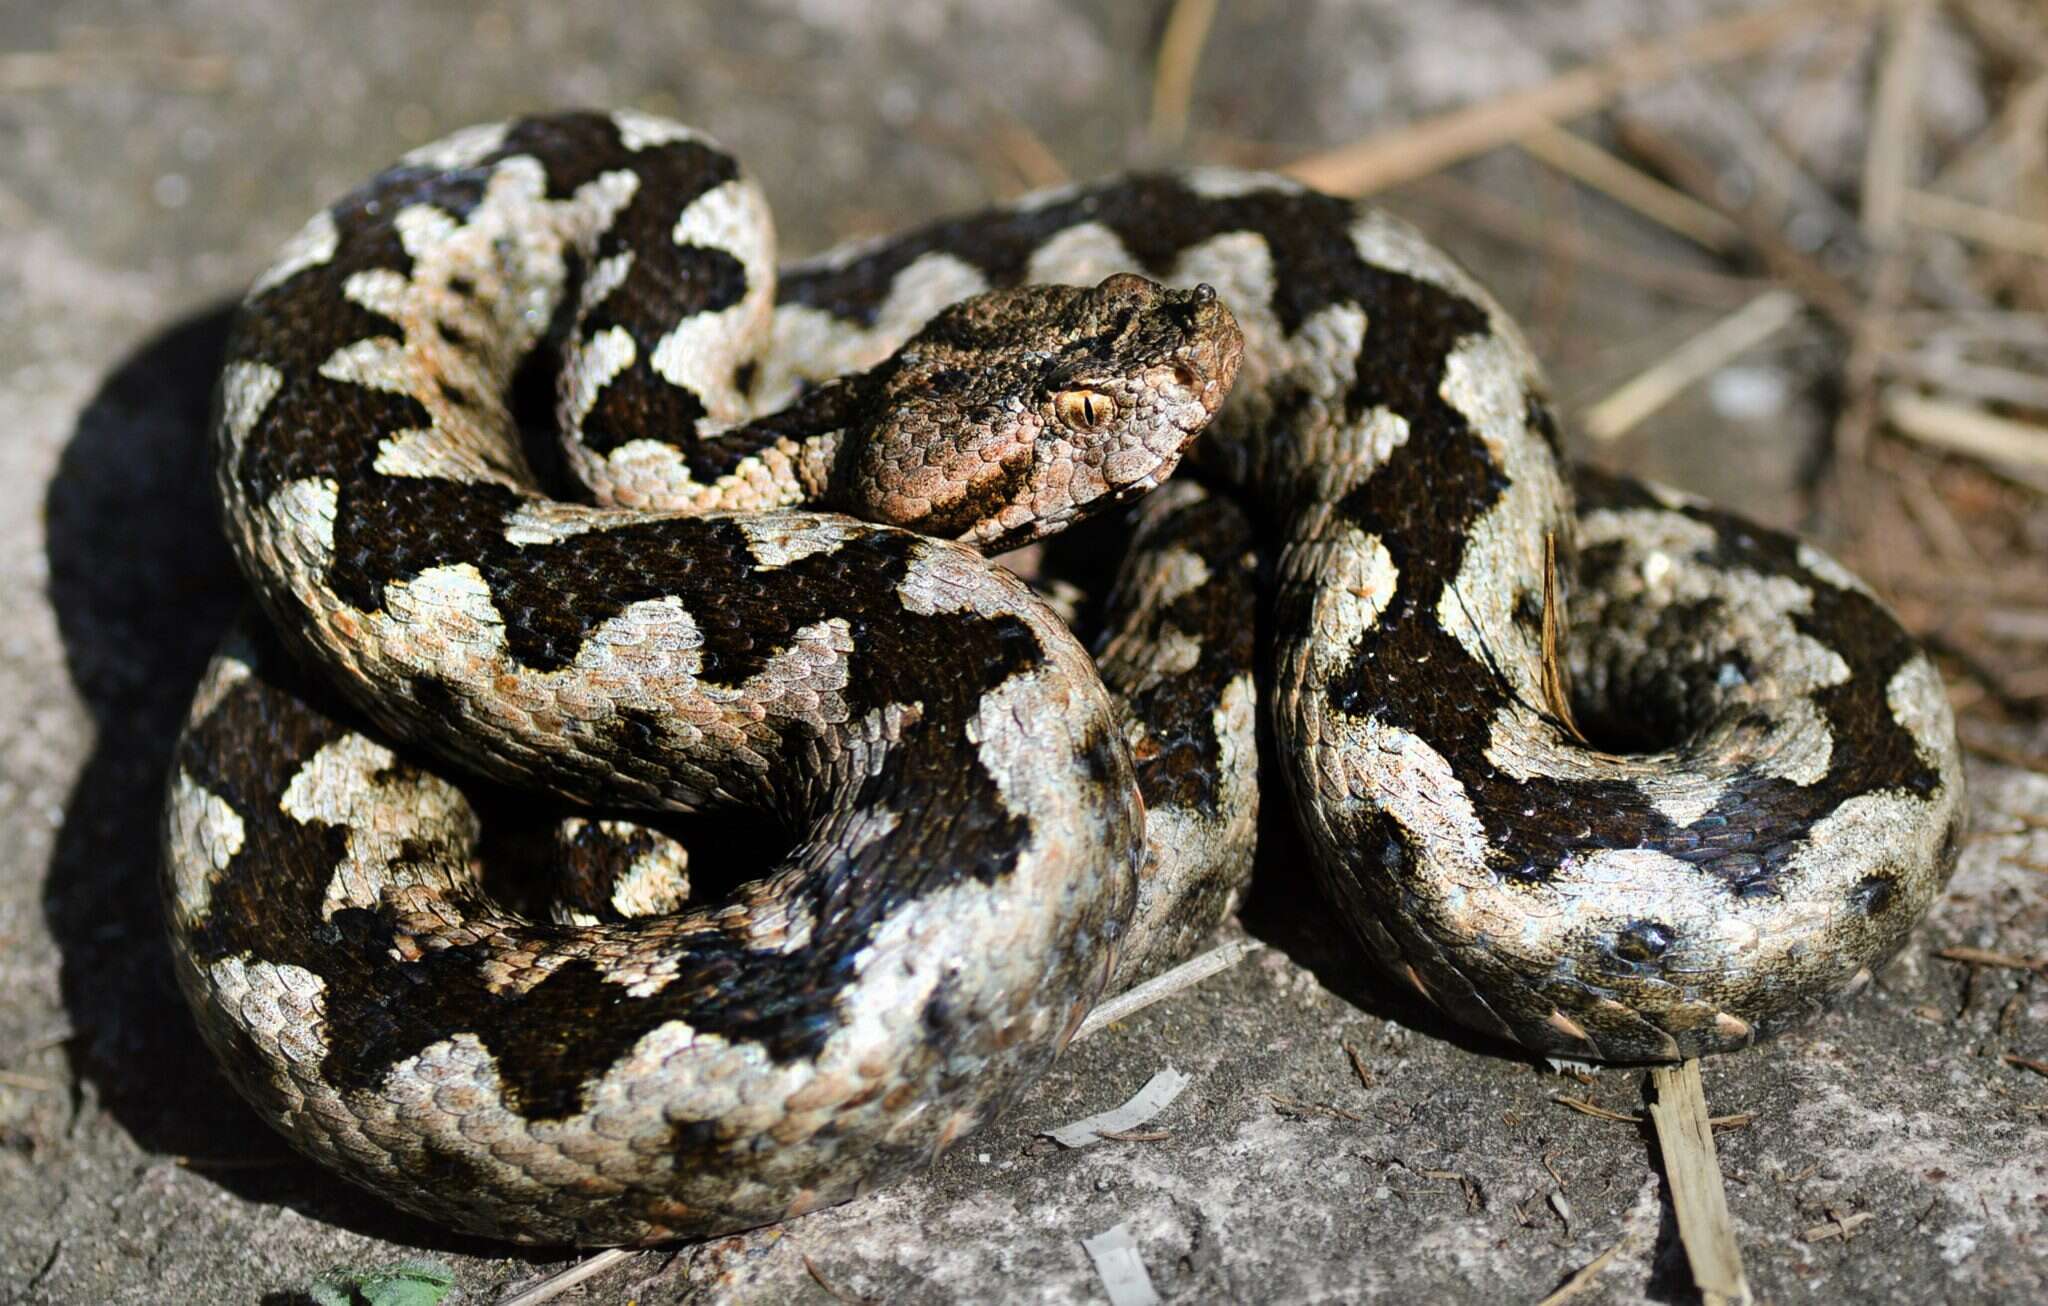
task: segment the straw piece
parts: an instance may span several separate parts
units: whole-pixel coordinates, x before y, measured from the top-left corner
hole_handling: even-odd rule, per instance
[[[2033,221],[1994,209],[1964,202],[1924,190],[1908,190],[1900,197],[1903,219],[1917,226],[1946,232],[1978,244],[2004,249],[2039,258],[2048,258],[2048,223]]]
[[[1285,171],[1309,185],[1338,194],[1361,195],[1418,177],[1525,136],[1528,132],[1598,109],[1626,89],[1669,78],[1690,67],[1737,58],[1767,47],[1823,17],[1864,8],[1857,0],[1795,0],[1775,7],[1709,22],[1667,39],[1630,43],[1603,60],[1568,71],[1536,86],[1442,114],[1294,161]]]
[[[1539,160],[1713,252],[1726,252],[1740,240],[1740,229],[1723,214],[1662,183],[1579,135],[1553,126],[1539,126],[1517,140],[1518,146]]]
[[[1608,441],[1619,438],[1684,391],[1775,334],[1798,317],[1803,305],[1799,297],[1786,289],[1770,289],[1697,335],[1585,411],[1582,426],[1594,440]]]
[[[1148,133],[1155,144],[1172,148],[1185,139],[1196,71],[1217,11],[1218,0],[1177,0],[1164,27],[1155,63]]]
[[[1693,1058],[1674,1066],[1653,1067],[1651,1077],[1656,1096],[1649,1109],[1671,1188],[1670,1195],[1682,1245],[1686,1252],[1695,1284],[1707,1306],[1747,1304],[1753,1301],[1737,1244],[1708,1119],[1698,1059]]]
[[[1885,418],[1894,428],[1917,441],[1950,452],[2031,468],[2048,468],[2048,428],[1998,416],[1973,406],[1925,396],[1900,388],[1888,389],[1881,401]]]

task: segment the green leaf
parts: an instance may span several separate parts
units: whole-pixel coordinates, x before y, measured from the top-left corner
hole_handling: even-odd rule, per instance
[[[455,1284],[455,1274],[449,1266],[434,1259],[415,1258],[375,1270],[361,1271],[333,1268],[318,1276],[307,1289],[317,1306],[436,1306]]]

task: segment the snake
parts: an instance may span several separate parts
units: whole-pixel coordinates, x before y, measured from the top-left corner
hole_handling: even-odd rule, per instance
[[[1542,374],[1514,322],[1469,274],[1398,219],[1274,174],[1207,166],[1068,185],[777,268],[767,201],[730,155],[698,131],[648,114],[579,112],[476,126],[419,149],[304,224],[239,307],[218,385],[210,448],[225,530],[255,600],[201,679],[167,779],[162,892],[180,986],[230,1081],[297,1149],[398,1206],[465,1231],[522,1242],[629,1246],[735,1231],[850,1199],[922,1166],[1018,1100],[1101,997],[1198,949],[1238,901],[1263,815],[1297,827],[1315,878],[1357,954],[1430,1007],[1527,1055],[1659,1063],[1751,1046],[1869,983],[1948,879],[1964,826],[1953,716],[1932,661],[1862,581],[1813,546],[1670,490],[1570,464]],[[1061,617],[1057,582],[1016,561],[1072,541],[1103,613],[1092,651]]]

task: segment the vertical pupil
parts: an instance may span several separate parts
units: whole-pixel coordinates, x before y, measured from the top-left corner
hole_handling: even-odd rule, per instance
[[[1094,425],[1098,420],[1096,401],[1094,395],[1084,395],[1083,400],[1084,422],[1089,425]]]

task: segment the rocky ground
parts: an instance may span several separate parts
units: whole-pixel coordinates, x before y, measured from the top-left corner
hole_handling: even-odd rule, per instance
[[[1189,136],[1147,129],[1163,5],[1077,0],[788,0],[742,5],[308,3],[304,0],[75,1],[0,9],[0,609],[8,615],[0,651],[0,1299],[30,1302],[293,1301],[316,1272],[433,1254],[453,1267],[457,1302],[490,1302],[572,1260],[465,1241],[400,1215],[294,1158],[231,1094],[197,1039],[170,978],[153,878],[157,794],[174,722],[236,593],[204,499],[199,444],[228,302],[311,210],[410,146],[456,126],[546,105],[637,105],[703,124],[762,177],[792,253],[1017,192],[1032,183],[1175,157],[1283,159],[1538,81],[1627,37],[1679,29],[1727,8],[1689,1],[1226,4],[1193,82]],[[1560,1106],[1567,1096],[1626,1114],[1642,1108],[1639,1076],[1614,1070],[1580,1083],[1443,1026],[1382,987],[1319,924],[1322,907],[1269,876],[1243,917],[1259,949],[1234,970],[1078,1045],[1010,1118],[957,1148],[927,1175],[839,1209],[708,1245],[637,1254],[562,1301],[1105,1300],[1081,1240],[1123,1223],[1160,1295],[1176,1301],[1537,1301],[1602,1252],[1619,1249],[1582,1300],[1693,1300],[1648,1129]],[[2048,776],[1972,759],[1974,836],[1948,894],[1899,960],[1845,1009],[1767,1047],[1706,1065],[1712,1109],[1747,1120],[1718,1137],[1735,1223],[1764,1301],[2048,1300],[2048,1080],[2003,1057],[2048,1058],[2048,979],[1937,958],[1944,946],[2038,953],[2048,935]],[[1682,341],[1748,293],[1687,244],[1503,150],[1385,198],[1470,262],[1529,325],[1569,414]],[[1594,457],[1731,501],[1778,525],[1802,524],[1800,482],[1826,428],[1823,386],[1840,344],[1802,323]],[[1822,149],[1855,153],[1868,47],[1843,18],[1757,62],[1636,96],[1641,112],[1683,126],[1701,98],[1761,103],[1817,69],[1849,90],[1812,92],[1798,126]],[[1120,1102],[1168,1064],[1192,1082],[1156,1122],[1167,1138],[1062,1151],[1034,1134]],[[1944,27],[1927,64],[1929,130],[1960,136],[1985,118],[1970,57]]]

